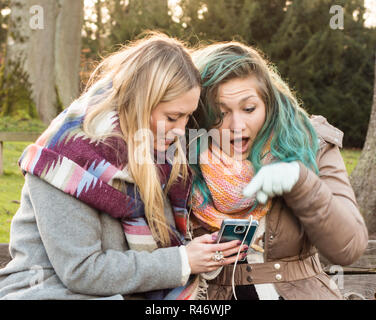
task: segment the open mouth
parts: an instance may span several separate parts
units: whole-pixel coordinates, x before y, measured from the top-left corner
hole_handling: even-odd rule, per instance
[[[234,150],[235,151],[239,153],[243,153],[247,151],[250,143],[250,138],[248,137],[244,137],[242,138],[235,138],[231,140],[230,141],[231,144]]]

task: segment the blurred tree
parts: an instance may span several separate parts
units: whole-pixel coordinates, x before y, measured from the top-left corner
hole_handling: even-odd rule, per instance
[[[260,0],[240,0],[236,1],[228,0],[180,0],[180,6],[182,7],[183,13],[181,20],[186,25],[185,32],[191,42],[196,43],[200,40],[229,41],[234,40],[240,40],[252,45],[255,45],[261,48],[267,48],[273,36],[278,29],[285,15],[286,0],[272,0],[268,1]]]
[[[6,41],[7,34],[8,30],[8,21],[9,15],[3,15],[1,12],[4,10],[9,8],[9,0],[2,0],[0,3],[0,50],[1,52],[3,48]],[[1,60],[1,56],[0,54],[0,58]],[[1,65],[1,61],[0,59],[0,63]]]
[[[151,30],[158,30],[172,36],[178,37],[182,35],[182,26],[172,19],[172,13],[167,0],[156,0],[152,1],[146,0],[95,0],[94,5],[94,15],[87,17],[84,23],[83,30],[83,37],[82,39],[83,47],[89,49],[84,53],[87,58],[98,59],[100,57],[117,50],[119,46],[123,45],[128,41],[138,38],[144,31]]]
[[[116,45],[123,44],[127,41],[137,38],[140,34],[146,30],[158,30],[175,37],[180,27],[177,23],[172,20],[171,12],[167,0],[155,0],[151,1],[145,0],[131,0],[125,1],[117,0],[113,0],[110,2],[109,10],[111,17],[111,27],[110,40],[112,44]]]
[[[363,16],[364,10],[363,1],[359,0],[346,1],[342,0],[335,3],[344,7],[344,29],[331,30],[329,23],[331,16],[329,10],[333,2],[329,0],[294,0],[288,5],[286,16],[278,31],[273,37],[268,51],[272,60],[277,66],[281,74],[296,91],[310,113],[323,115],[334,125],[345,132],[344,144],[348,146],[362,147],[367,128],[370,109],[370,98],[372,94],[372,59],[375,37],[375,30],[365,29]]]
[[[99,0],[96,0],[95,4],[96,22],[95,40],[98,51],[101,52],[103,47],[103,41],[104,27],[103,23],[102,10],[104,6],[103,1]]]
[[[244,4],[243,0],[238,1],[220,0],[207,0],[203,1],[197,0],[182,0],[180,3],[183,13],[181,17],[181,20],[185,27],[186,36],[191,43],[196,43],[200,40],[227,41],[231,41],[235,35],[240,41],[242,31],[241,18],[234,13],[236,12],[241,14],[241,10],[237,10]],[[245,15],[248,12],[244,12]],[[234,30],[238,30],[235,33]]]
[[[16,99],[11,101],[7,100],[7,106],[0,106],[2,114],[14,115],[21,111],[27,114],[29,109],[20,110],[19,102],[17,98],[17,91],[19,87],[11,79],[17,82],[17,74],[23,75],[23,83],[21,83],[25,93],[30,92],[30,100],[35,104],[39,117],[46,123],[50,122],[62,107],[67,105],[78,96],[79,77],[79,57],[81,41],[81,35],[83,0],[60,0],[56,1],[42,0],[10,0],[11,12],[6,54],[5,67],[3,71],[0,91],[7,92],[7,96],[16,97]],[[35,6],[36,11],[30,12],[31,7]]]
[[[56,20],[55,43],[54,54],[55,52],[55,61],[54,65],[55,75],[55,86],[59,101],[58,102],[58,110],[69,105],[72,101],[78,97],[80,91],[79,86],[80,81],[79,77],[80,65],[81,37],[81,33],[83,21],[83,0],[58,0],[58,11]]]
[[[376,58],[375,61],[375,75],[373,99],[373,104],[366,139],[360,158],[351,176],[351,182],[361,211],[364,217],[370,234],[376,237]]]

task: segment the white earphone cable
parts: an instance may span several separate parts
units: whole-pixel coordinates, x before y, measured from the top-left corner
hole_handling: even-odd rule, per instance
[[[247,237],[249,231],[252,225],[253,218],[252,214],[249,219],[250,219],[250,223],[249,224],[246,232],[242,242],[238,251],[236,260],[234,264],[232,275],[232,287],[233,295],[235,299],[236,301],[237,299],[237,297],[235,291],[235,280],[234,282],[235,272],[236,268],[240,253],[243,246],[244,242]]]

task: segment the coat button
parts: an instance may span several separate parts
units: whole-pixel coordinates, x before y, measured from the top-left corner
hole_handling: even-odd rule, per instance
[[[247,272],[251,272],[252,270],[252,268],[249,264],[246,268]]]
[[[250,276],[248,276],[247,279],[248,282],[252,282],[253,280],[254,279]]]
[[[282,275],[280,274],[276,274],[275,278],[277,278],[275,279],[279,281],[282,280]]]
[[[277,270],[281,269],[280,268],[280,264],[279,263],[275,263],[277,264],[274,264],[274,268]]]
[[[273,234],[272,236],[271,234],[269,238],[271,239],[269,240],[271,240],[275,239],[274,238]]]

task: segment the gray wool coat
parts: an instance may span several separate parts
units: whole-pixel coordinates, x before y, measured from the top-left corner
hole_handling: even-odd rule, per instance
[[[129,250],[125,238],[120,222],[106,214],[95,210],[73,197],[55,188],[37,177],[27,174],[21,196],[21,204],[11,223],[10,252],[12,259],[5,268],[0,269],[0,299],[113,299],[142,298],[142,292],[153,290],[177,287],[181,285],[182,277],[182,263],[178,247],[163,248],[150,252]],[[171,208],[166,206],[166,216],[170,223],[174,225]]]

